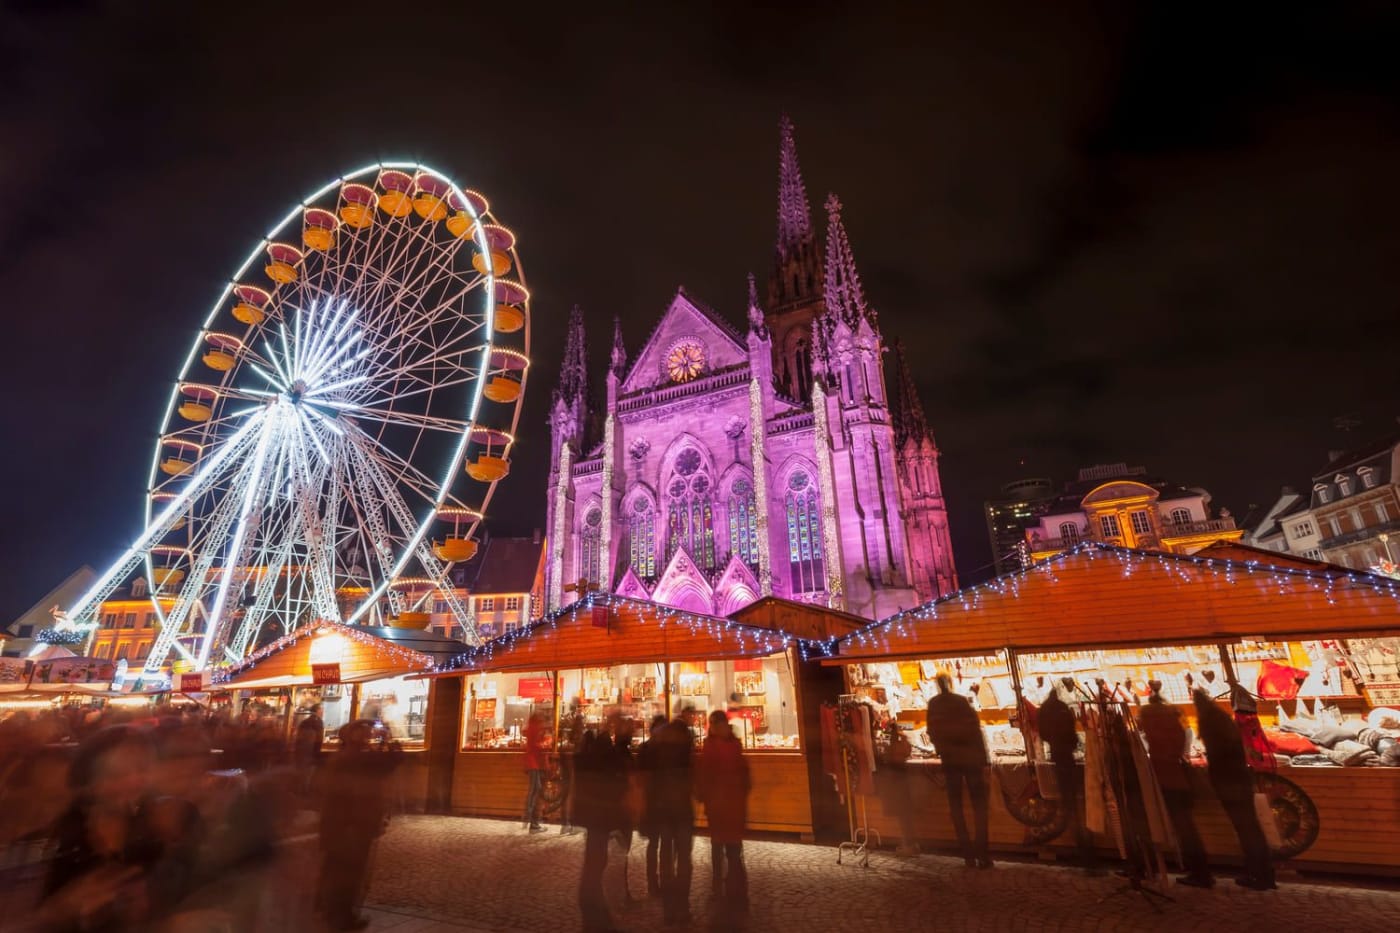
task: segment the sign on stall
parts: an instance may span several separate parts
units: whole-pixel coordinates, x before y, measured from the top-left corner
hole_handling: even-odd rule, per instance
[[[179,693],[192,693],[205,692],[207,688],[206,674],[202,672],[195,673],[182,673],[178,675]]]
[[[330,663],[316,663],[311,665],[313,685],[332,685],[339,684],[341,680],[340,664],[336,662]]]

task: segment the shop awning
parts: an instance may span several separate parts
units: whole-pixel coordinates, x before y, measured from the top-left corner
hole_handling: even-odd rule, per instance
[[[799,642],[794,635],[726,618],[679,610],[667,606],[623,597],[598,595],[582,600],[527,627],[467,651],[439,671],[446,674],[485,671],[538,671],[660,661],[696,661],[743,657],[760,657],[778,653]]]
[[[1241,558],[1251,550],[1232,545],[1237,557],[1172,555],[1090,544],[1040,563],[1024,571],[998,578],[870,625],[841,639],[837,662],[986,653],[1004,647],[1026,650],[1226,642],[1240,639],[1277,640],[1286,638],[1378,635],[1400,630],[1400,582],[1324,565],[1290,566],[1283,562]]]
[[[301,628],[259,651],[214,680],[209,690],[259,689],[313,685],[319,683],[356,683],[425,671],[468,649],[464,643],[430,632],[415,629],[349,627],[327,622],[319,622]]]

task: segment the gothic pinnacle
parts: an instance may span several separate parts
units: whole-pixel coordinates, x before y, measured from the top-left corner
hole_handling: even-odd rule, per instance
[[[812,235],[812,229],[809,206],[797,156],[792,122],[785,113],[780,120],[780,163],[777,249],[784,256],[791,256],[799,246]]]
[[[874,326],[874,314],[866,303],[848,236],[841,218],[841,203],[835,194],[829,194],[825,203],[828,216],[824,294],[827,313],[838,316],[850,327],[855,328],[862,318]]]

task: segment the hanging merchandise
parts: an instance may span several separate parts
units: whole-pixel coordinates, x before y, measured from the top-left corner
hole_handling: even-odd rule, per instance
[[[1300,687],[1308,679],[1309,671],[1293,667],[1270,660],[1265,660],[1261,663],[1255,691],[1261,699],[1290,700],[1298,696]]]

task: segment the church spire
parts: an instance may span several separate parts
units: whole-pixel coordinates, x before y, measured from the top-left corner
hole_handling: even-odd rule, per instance
[[[896,389],[891,413],[896,444],[901,447],[911,438],[917,442],[932,441],[932,435],[910,370],[904,352],[902,343],[897,337],[893,343],[896,368]]]
[[[835,194],[829,194],[825,204],[828,216],[824,286],[824,301],[827,314],[839,318],[853,329],[865,318],[874,328],[876,315],[866,302],[850,243],[840,215],[842,205]]]
[[[584,401],[587,391],[587,371],[584,326],[582,310],[578,305],[574,305],[570,313],[559,383],[556,392],[557,397],[567,403]]]
[[[621,329],[620,317],[614,316],[614,333],[610,359],[611,371],[614,375],[621,377],[626,363],[627,355]]]
[[[807,195],[798,162],[792,122],[785,114],[780,123],[779,174],[777,215],[777,234],[772,275],[769,279],[766,310],[769,315],[781,315],[791,310],[809,309],[821,299],[821,270],[820,253],[813,228]]]
[[[785,113],[780,120],[780,152],[779,193],[777,217],[777,248],[779,255],[785,258],[793,257],[804,241],[811,240],[812,229],[809,205],[798,162],[792,122]]]

